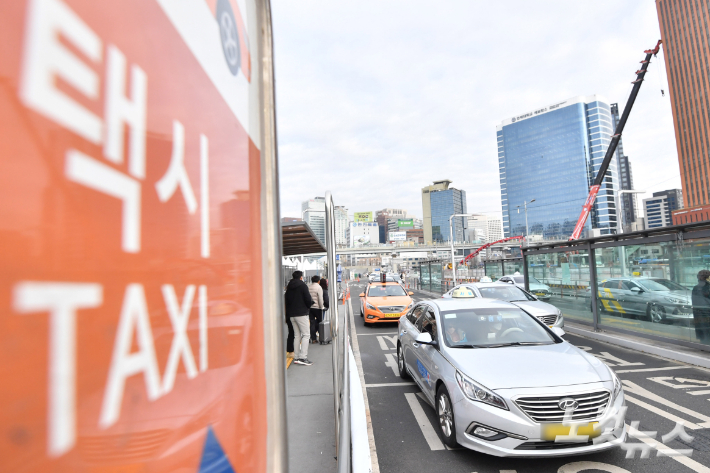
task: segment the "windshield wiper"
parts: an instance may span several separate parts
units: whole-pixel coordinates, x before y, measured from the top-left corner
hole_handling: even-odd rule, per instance
[[[462,344],[457,344],[459,345],[452,345],[451,348],[483,348],[488,347],[483,345]]]

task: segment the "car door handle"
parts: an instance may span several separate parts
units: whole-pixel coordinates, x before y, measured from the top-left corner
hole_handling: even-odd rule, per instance
[[[415,348],[419,347],[419,344],[415,342],[414,343],[413,341],[412,346]]]
[[[404,330],[400,333],[403,335],[407,333],[407,332],[408,331]]]

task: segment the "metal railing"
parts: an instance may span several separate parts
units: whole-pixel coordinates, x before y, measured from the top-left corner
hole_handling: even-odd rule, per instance
[[[330,301],[338,301],[332,304],[329,312],[332,341],[332,359],[337,461],[338,473],[351,473],[351,433],[350,420],[349,345],[348,323],[349,317],[349,305],[345,303],[344,295],[338,291],[335,247],[335,226],[334,207],[331,193],[327,191],[325,195],[326,222],[327,273],[329,282],[328,286]],[[339,310],[339,302],[343,301],[343,323],[340,325]]]

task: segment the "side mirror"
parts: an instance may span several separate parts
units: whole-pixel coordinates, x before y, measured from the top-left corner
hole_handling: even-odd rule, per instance
[[[565,331],[562,329],[558,327],[552,327],[551,330],[554,333],[559,337],[561,338],[565,335]]]
[[[365,292],[361,293],[360,292],[359,297],[365,297],[365,293],[363,293]]]
[[[418,334],[414,342],[424,345],[435,345],[436,343],[437,342],[433,341],[431,336],[428,332],[425,332]]]
[[[409,296],[414,295],[414,293],[410,291],[409,293],[408,291],[408,295],[411,295]]]
[[[645,292],[642,289],[636,286],[635,286],[631,288],[630,291],[639,294],[637,293]]]

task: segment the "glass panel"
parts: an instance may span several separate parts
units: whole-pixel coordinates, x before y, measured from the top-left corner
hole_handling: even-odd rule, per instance
[[[699,270],[707,268],[703,255],[708,253],[708,242],[688,242],[681,248],[674,242],[662,242],[642,245],[626,245],[621,247],[596,249],[598,289],[597,293],[600,324],[630,330],[642,334],[649,334],[692,342],[697,340],[691,293],[698,282],[697,275]],[[710,286],[703,284],[697,291],[706,290],[708,298],[698,297],[698,306],[706,300],[710,309]],[[701,308],[694,311],[701,315],[706,311]],[[704,338],[702,326],[698,333]]]
[[[437,292],[441,293],[442,283],[442,263],[431,263],[431,275],[430,273],[431,281],[431,292]]]
[[[431,285],[430,272],[430,268],[428,263],[421,265],[421,288],[425,290],[431,290],[430,283]]]
[[[527,255],[529,283],[530,291],[540,299],[553,305],[558,308],[566,319],[593,324],[589,283],[590,279],[589,256],[586,250],[573,251],[533,255]]]
[[[504,271],[504,275],[511,275],[517,272],[522,275],[524,272],[523,267],[523,263],[522,259],[518,260],[507,260],[503,262]]]
[[[502,266],[500,261],[495,262],[484,262],[485,270],[485,275],[489,277],[494,281],[498,279],[503,275],[502,270]]]

